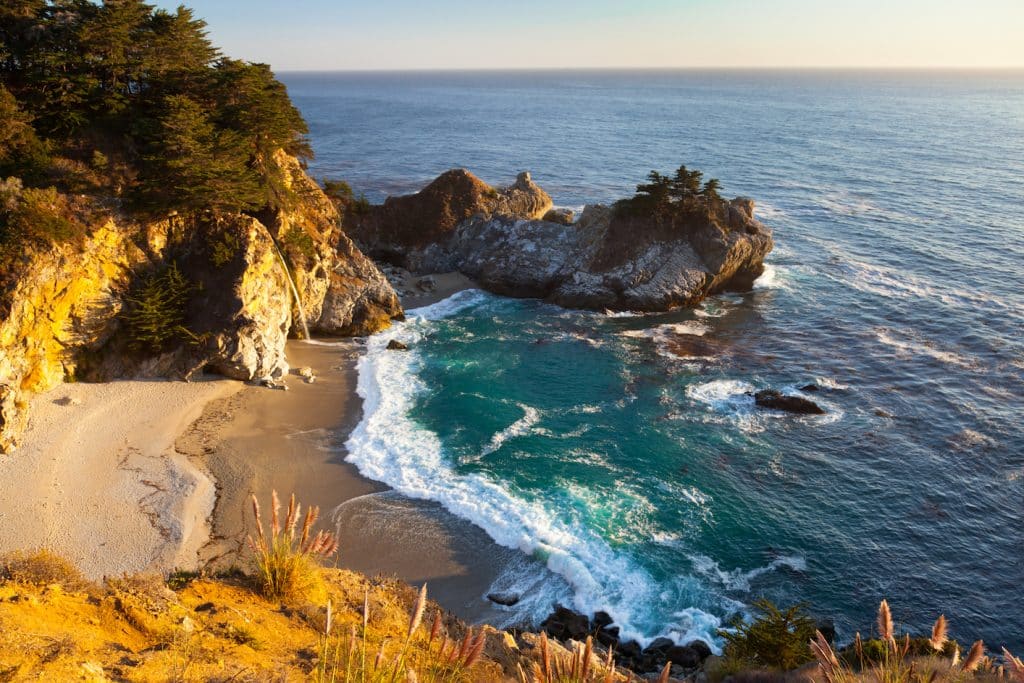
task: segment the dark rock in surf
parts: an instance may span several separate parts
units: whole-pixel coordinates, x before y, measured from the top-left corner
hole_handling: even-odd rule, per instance
[[[583,640],[590,634],[590,620],[584,615],[562,606],[558,605],[552,613],[541,624],[541,628],[551,636],[560,640]]]
[[[713,654],[711,649],[708,644],[701,640],[694,640],[686,644],[686,647],[696,651],[702,661]]]
[[[665,653],[666,660],[686,668],[695,668],[700,666],[702,659],[699,652],[694,648],[687,646],[674,646],[667,649]]]
[[[488,593],[487,599],[497,604],[505,606],[513,606],[519,602],[521,598],[520,594],[512,593]]]
[[[664,654],[669,648],[674,647],[674,641],[668,638],[663,637],[655,638],[648,647],[643,650],[643,654],[658,653]]]
[[[800,387],[800,391],[807,392],[817,392],[821,389],[816,383],[811,383]]]
[[[603,629],[610,626],[614,621],[608,613],[604,611],[597,611],[594,615],[591,621],[595,629]]]
[[[398,350],[405,351],[409,349],[407,345],[397,340],[392,339],[388,343],[386,347],[387,350]]]
[[[787,395],[772,389],[765,389],[754,393],[755,402],[759,407],[799,414],[825,414],[825,410],[812,401],[803,397]]]

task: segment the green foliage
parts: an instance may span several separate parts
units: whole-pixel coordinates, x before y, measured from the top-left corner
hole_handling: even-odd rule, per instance
[[[695,218],[713,220],[723,209],[723,200],[719,193],[721,186],[717,179],[711,178],[702,184],[703,172],[688,169],[683,165],[678,168],[673,176],[667,176],[653,170],[648,175],[648,183],[638,184],[635,196],[615,202],[614,209],[617,216],[653,218],[659,222],[687,221]]]
[[[298,227],[294,227],[283,236],[282,241],[289,251],[293,250],[299,252],[308,260],[315,258],[316,254],[316,247],[313,238],[304,230]]]
[[[84,227],[74,218],[66,197],[52,187],[44,189],[30,188],[20,189],[20,180],[11,178],[0,184],[0,242],[12,244],[28,242],[45,245],[67,241],[84,233]]]
[[[98,150],[94,150],[92,156],[90,164],[92,168],[99,171],[107,168],[110,162],[107,156]]]
[[[814,638],[816,631],[815,620],[806,614],[805,605],[795,605],[783,611],[770,601],[763,599],[753,603],[758,614],[750,624],[738,619],[733,625],[733,630],[723,630],[718,633],[727,641],[723,651],[727,666],[755,668],[765,668],[783,671],[791,670],[813,659],[808,643]]]
[[[352,188],[348,182],[341,180],[333,180],[325,178],[322,181],[324,193],[339,206],[346,206],[355,200],[355,196]]]
[[[211,238],[210,245],[211,251],[210,258],[214,266],[218,268],[222,267],[234,259],[241,247],[241,241],[238,235],[229,231],[225,231]]]
[[[130,347],[134,350],[142,352],[159,353],[173,345],[184,342],[195,343],[200,339],[185,326],[188,305],[195,287],[181,272],[176,263],[172,262],[169,266],[141,279],[134,292],[126,298],[129,304],[123,315]]]
[[[184,6],[170,13],[139,0],[92,2],[88,0],[6,0],[0,10],[0,175],[16,175],[32,185],[46,168],[49,150],[96,170],[115,171],[92,153],[97,139],[116,162],[119,177],[106,183],[114,192],[134,199],[135,206],[157,212],[206,210],[249,211],[286,206],[292,197],[282,169],[273,161],[276,150],[311,157],[305,122],[268,66],[223,58],[207,38],[206,25]]]
[[[170,96],[165,102],[159,121],[159,133],[151,143],[143,178],[143,194],[146,204],[153,207],[176,206],[186,211],[204,210],[243,211],[257,209],[263,205],[259,179],[248,163],[249,149],[245,140],[238,132],[216,128],[202,105],[186,96]]]
[[[22,176],[39,174],[48,163],[48,150],[46,145],[40,140],[31,124],[31,117],[23,111],[13,95],[0,82],[0,176],[15,172]]]

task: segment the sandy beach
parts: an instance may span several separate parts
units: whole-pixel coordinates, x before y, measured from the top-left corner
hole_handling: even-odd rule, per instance
[[[126,381],[103,384],[69,384],[34,399],[32,423],[20,451],[0,461],[0,552],[46,547],[78,564],[93,579],[142,571],[245,566],[247,559],[245,539],[251,531],[250,496],[255,493],[266,507],[275,488],[283,499],[293,492],[303,505],[321,508],[321,525],[334,526],[341,538],[338,565],[370,574],[392,575],[415,584],[429,582],[432,596],[461,617],[501,621],[500,608],[486,599],[488,589],[517,553],[494,545],[482,530],[449,514],[433,502],[409,500],[364,477],[345,459],[345,439],[361,418],[362,403],[355,391],[361,339],[290,341],[287,352],[292,371],[283,390],[211,378],[195,383]],[[474,284],[458,274],[435,275],[431,292],[417,291],[402,300],[407,309],[426,306]],[[309,382],[299,375],[302,368],[311,368],[316,380]]]
[[[236,394],[244,385],[226,380],[194,382],[127,381],[104,384],[68,384],[33,399],[31,424],[21,449],[0,459],[0,552],[47,548],[77,564],[85,575],[92,578],[196,564],[197,552],[208,541],[207,519],[214,506],[214,483],[202,469],[174,449],[174,442],[210,402]]]

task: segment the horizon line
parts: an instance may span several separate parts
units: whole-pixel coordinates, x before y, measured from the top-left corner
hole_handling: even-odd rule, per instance
[[[1024,72],[1024,64],[1018,65],[975,66],[936,65],[922,66],[854,66],[848,65],[804,66],[766,65],[748,66],[578,66],[496,67],[394,67],[372,68],[291,68],[273,69],[278,73],[434,73],[442,72],[459,73],[514,72],[605,71],[763,71],[844,71],[879,72]]]

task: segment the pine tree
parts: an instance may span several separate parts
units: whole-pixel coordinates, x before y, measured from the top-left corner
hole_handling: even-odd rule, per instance
[[[264,204],[258,177],[249,166],[249,150],[245,139],[234,131],[217,129],[201,105],[186,96],[172,96],[167,99],[159,124],[159,134],[146,158],[146,176],[143,181],[146,204],[152,208],[176,208],[186,211],[205,210],[240,211],[258,209]]]
[[[48,152],[46,146],[37,136],[31,124],[31,117],[20,108],[15,97],[0,83],[0,179],[10,175],[31,179],[43,170],[48,161]]]
[[[719,180],[712,177],[711,179],[707,180],[700,192],[701,196],[704,198],[706,205],[713,206],[722,200],[719,192],[721,186]]]

